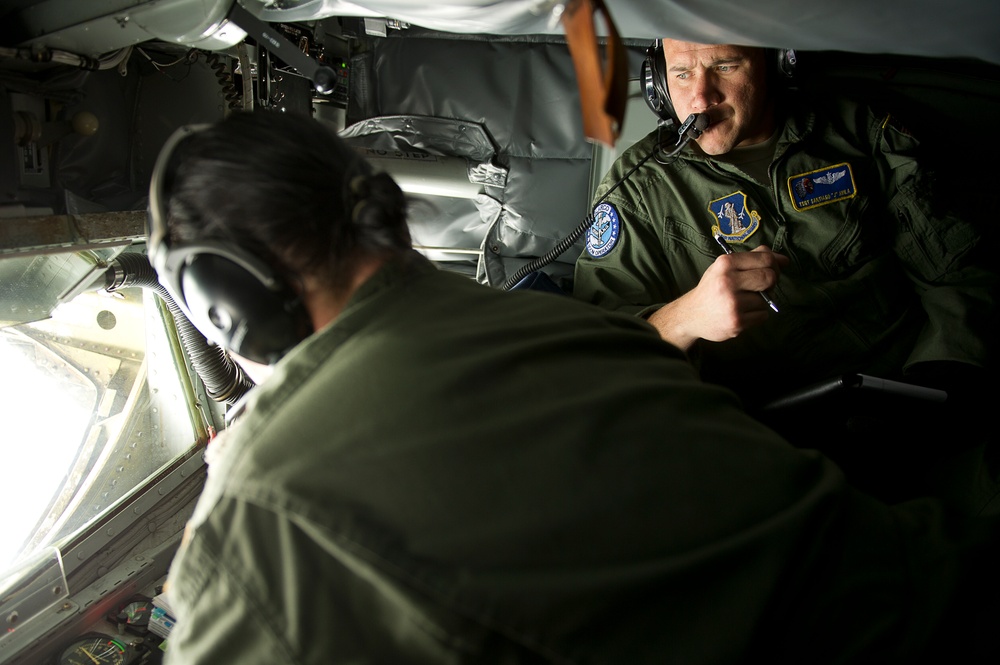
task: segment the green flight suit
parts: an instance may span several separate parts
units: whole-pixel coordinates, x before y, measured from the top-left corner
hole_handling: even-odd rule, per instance
[[[210,445],[209,479],[170,574],[169,592],[179,620],[166,648],[168,664],[383,663],[735,663],[767,656],[767,662],[839,662],[858,653],[878,653],[880,662],[906,661],[924,650],[943,617],[960,616],[949,611],[968,565],[962,550],[970,542],[949,531],[935,503],[892,510],[848,488],[836,467],[817,454],[794,449],[740,411],[732,392],[698,381],[689,363],[637,317],[610,313],[557,295],[493,290],[453,273],[440,272],[417,254],[385,266],[361,287],[335,321],[291,351],[252,394],[247,412]]]
[[[735,165],[709,158],[691,145],[668,165],[649,159],[608,196],[600,230],[593,230],[575,271],[574,296],[605,308],[644,316],[693,289],[722,250],[712,236],[715,226],[735,251],[747,251],[764,243],[792,260],[770,295],[781,311],[762,324],[720,344],[701,340],[690,352],[704,379],[734,388],[750,405],[834,375],[857,371],[895,379],[924,361],[949,361],[981,367],[988,365],[995,332],[995,275],[971,263],[980,236],[973,225],[935,206],[933,179],[918,165],[918,142],[886,115],[875,115],[865,107],[843,101],[825,104],[823,114],[797,110],[784,122],[769,169],[770,183],[757,181]],[[652,151],[658,138],[655,131],[624,153],[598,188],[598,202],[620,177]],[[788,106],[802,110],[806,105],[793,99]]]

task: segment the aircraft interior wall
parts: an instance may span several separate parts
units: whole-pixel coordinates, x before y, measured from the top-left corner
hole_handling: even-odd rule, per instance
[[[617,154],[656,125],[641,96],[637,79],[647,40],[627,39],[632,86],[623,137],[613,149],[584,140],[573,62],[561,35],[452,34],[413,26],[392,27],[383,19],[308,17],[305,23],[287,26],[286,35],[306,40],[309,52],[336,66],[342,77],[332,95],[315,96],[309,82],[262,50],[211,42],[219,51],[206,51],[170,41],[140,41],[126,52],[136,26],[116,37],[113,54],[92,45],[90,56],[124,57],[98,70],[0,57],[0,202],[0,332],[59,356],[60,372],[92,383],[98,364],[78,360],[111,338],[106,306],[86,315],[87,333],[67,343],[68,335],[39,332],[59,306],[97,290],[109,265],[122,253],[143,253],[149,179],[156,156],[169,135],[181,125],[216,121],[236,107],[263,106],[313,114],[332,125],[360,152],[413,186],[411,232],[418,247],[440,266],[496,287],[575,228],[589,211],[592,191]],[[142,642],[142,634],[123,632],[107,618],[137,594],[152,598],[160,589],[205,475],[204,449],[214,430],[224,429],[227,406],[211,399],[180,342],[169,311],[153,295],[135,290],[112,296],[143,310],[142,358],[126,358],[132,343],[114,343],[99,363],[108,376],[94,405],[88,455],[114,463],[92,478],[108,485],[133,474],[125,448],[136,441],[135,432],[172,419],[185,427],[166,436],[154,468],[122,493],[101,499],[103,484],[64,499],[90,509],[89,520],[51,540],[38,537],[38,552],[0,574],[0,664],[48,662],[73,638],[90,631]],[[938,156],[956,199],[986,226],[979,187],[1000,175],[995,157],[1000,141],[992,123],[1000,114],[1000,65],[978,60],[802,51],[796,85],[820,92],[846,90],[896,106]],[[15,47],[35,36],[18,32],[33,3],[18,2],[1,10],[0,47]],[[562,287],[570,289],[573,265],[583,246],[579,241],[545,269]],[[50,460],[30,455],[15,472],[29,477]],[[98,468],[89,456],[72,468]],[[625,15],[634,19],[642,13],[630,2]],[[10,454],[0,451],[0,465],[9,464]],[[52,514],[56,499],[38,512]],[[85,39],[82,27],[71,38]]]
[[[383,116],[433,117],[467,124],[458,131],[481,132],[494,152],[485,159],[495,167],[500,177],[467,203],[461,215],[449,210],[448,219],[434,213],[435,199],[418,208],[412,225],[416,244],[431,247],[451,247],[479,252],[478,275],[481,280],[497,286],[522,263],[548,249],[585,216],[589,203],[588,181],[592,152],[591,144],[580,140],[582,125],[572,60],[562,39],[486,39],[430,33],[412,29],[390,32],[388,38],[372,41],[369,50],[352,57],[352,95],[347,111],[348,125]],[[398,138],[400,151],[416,143],[428,150],[474,159],[472,155],[464,153],[461,138],[410,135],[409,139]],[[566,277],[583,246],[577,243],[552,270],[554,275]]]

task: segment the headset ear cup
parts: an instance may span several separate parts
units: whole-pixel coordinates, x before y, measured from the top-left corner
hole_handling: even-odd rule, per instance
[[[641,83],[643,86],[646,103],[656,116],[664,123],[677,123],[676,114],[674,110],[667,85],[662,41],[658,39],[647,50],[640,74]]]
[[[241,265],[218,254],[210,253],[193,254],[185,261],[178,279],[186,309],[194,325],[212,341],[239,355],[259,363],[271,364],[312,332],[307,313],[297,296],[288,289],[270,287]]]
[[[798,59],[796,52],[792,49],[777,49],[776,57],[777,63],[777,70],[780,78],[787,79],[791,79],[795,76]]]

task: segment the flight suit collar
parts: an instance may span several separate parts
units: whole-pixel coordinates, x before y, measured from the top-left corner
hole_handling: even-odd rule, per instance
[[[381,292],[398,284],[407,282],[421,275],[438,270],[436,266],[415,250],[411,249],[400,255],[389,259],[367,280],[358,287],[347,302],[341,315],[343,316]]]

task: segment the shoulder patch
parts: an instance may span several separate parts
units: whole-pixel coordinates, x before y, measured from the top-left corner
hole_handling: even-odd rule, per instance
[[[788,188],[793,206],[796,211],[801,211],[853,198],[857,195],[852,169],[849,163],[841,163],[805,173],[792,176],[788,180]]]
[[[724,197],[709,202],[708,207],[709,211],[713,213],[717,221],[712,227],[713,236],[718,234],[728,242],[743,242],[747,239],[759,228],[761,218],[759,212],[747,208],[747,195],[740,190]]]
[[[603,203],[595,207],[593,214],[594,221],[589,230],[587,236],[586,248],[588,253],[595,258],[603,257],[614,248],[620,238],[621,226],[619,215],[615,207],[609,203]]]

